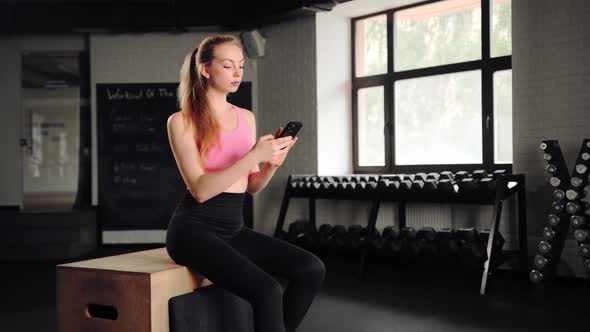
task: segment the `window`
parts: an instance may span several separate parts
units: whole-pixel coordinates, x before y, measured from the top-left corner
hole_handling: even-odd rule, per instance
[[[403,172],[511,168],[512,160],[511,13],[511,0],[441,0],[397,8],[352,19],[353,53],[353,70],[354,172],[392,173]]]

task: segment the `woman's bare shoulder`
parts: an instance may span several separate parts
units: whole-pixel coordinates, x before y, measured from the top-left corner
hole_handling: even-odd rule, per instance
[[[178,111],[170,115],[167,121],[167,125],[169,130],[178,131],[184,131],[187,129],[191,130],[189,125],[188,127],[188,120],[187,122],[184,115],[182,112]]]

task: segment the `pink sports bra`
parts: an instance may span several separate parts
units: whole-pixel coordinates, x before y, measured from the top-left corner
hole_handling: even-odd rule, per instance
[[[229,131],[220,128],[220,136],[218,145],[212,145],[209,150],[204,164],[205,168],[205,172],[210,172],[224,169],[238,160],[249,151],[251,150],[255,143],[251,135],[251,131],[243,117],[242,112],[236,106],[232,105],[232,108],[236,111],[238,119],[238,124],[236,129]]]

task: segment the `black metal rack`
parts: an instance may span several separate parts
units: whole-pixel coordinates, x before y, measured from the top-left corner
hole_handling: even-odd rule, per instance
[[[360,200],[371,201],[371,207],[367,223],[367,231],[370,235],[375,229],[379,209],[381,201],[391,201],[398,202],[399,216],[399,228],[406,227],[406,203],[413,202],[454,204],[452,203],[469,204],[493,205],[494,209],[490,226],[490,235],[488,239],[486,248],[487,258],[484,264],[483,273],[481,281],[480,294],[485,293],[491,262],[495,263],[497,258],[492,250],[495,237],[497,236],[504,201],[513,195],[517,194],[519,250],[506,252],[507,256],[519,256],[520,270],[524,281],[528,281],[528,266],[526,216],[526,190],[525,175],[521,174],[498,175],[494,190],[483,190],[476,188],[472,190],[455,190],[449,193],[441,192],[418,192],[410,190],[404,191],[399,189],[391,190],[382,184],[381,180],[387,178],[387,175],[367,175],[373,177],[379,185],[358,187],[343,190],[317,183],[309,185],[305,188],[295,185],[293,180],[317,175],[289,175],[277,222],[274,236],[277,237],[283,228],[286,215],[291,198],[307,198],[309,203],[309,223],[316,226],[316,218],[315,203],[317,199]],[[367,243],[361,251],[359,271],[359,276],[364,279],[366,267]],[[368,176],[363,174],[358,176]]]
[[[545,227],[543,231],[543,239],[539,243],[534,262],[534,268],[530,272],[530,281],[539,282],[554,278],[557,274],[557,267],[560,261],[565,242],[571,228],[573,228],[574,237],[578,242],[580,253],[588,272],[590,273],[590,255],[584,250],[588,243],[587,235],[590,230],[588,226],[588,216],[586,203],[582,200],[587,194],[585,189],[588,183],[588,175],[590,168],[590,138],[584,138],[571,173],[568,169],[558,140],[545,140],[540,144],[543,151],[543,158],[547,163],[545,171],[551,176],[549,183],[553,189],[553,201],[546,219]]]

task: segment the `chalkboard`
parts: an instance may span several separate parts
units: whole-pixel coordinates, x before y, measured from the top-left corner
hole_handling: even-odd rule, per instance
[[[186,191],[186,187],[179,172],[168,142],[166,123],[169,115],[178,110],[177,95],[178,83],[137,83],[133,84],[96,84],[97,112],[99,222],[103,230],[113,230],[166,229],[174,209]],[[236,93],[228,95],[229,102],[240,107],[251,109],[251,82],[243,82]],[[249,196],[246,201],[244,218],[247,225],[252,226],[252,202]]]

